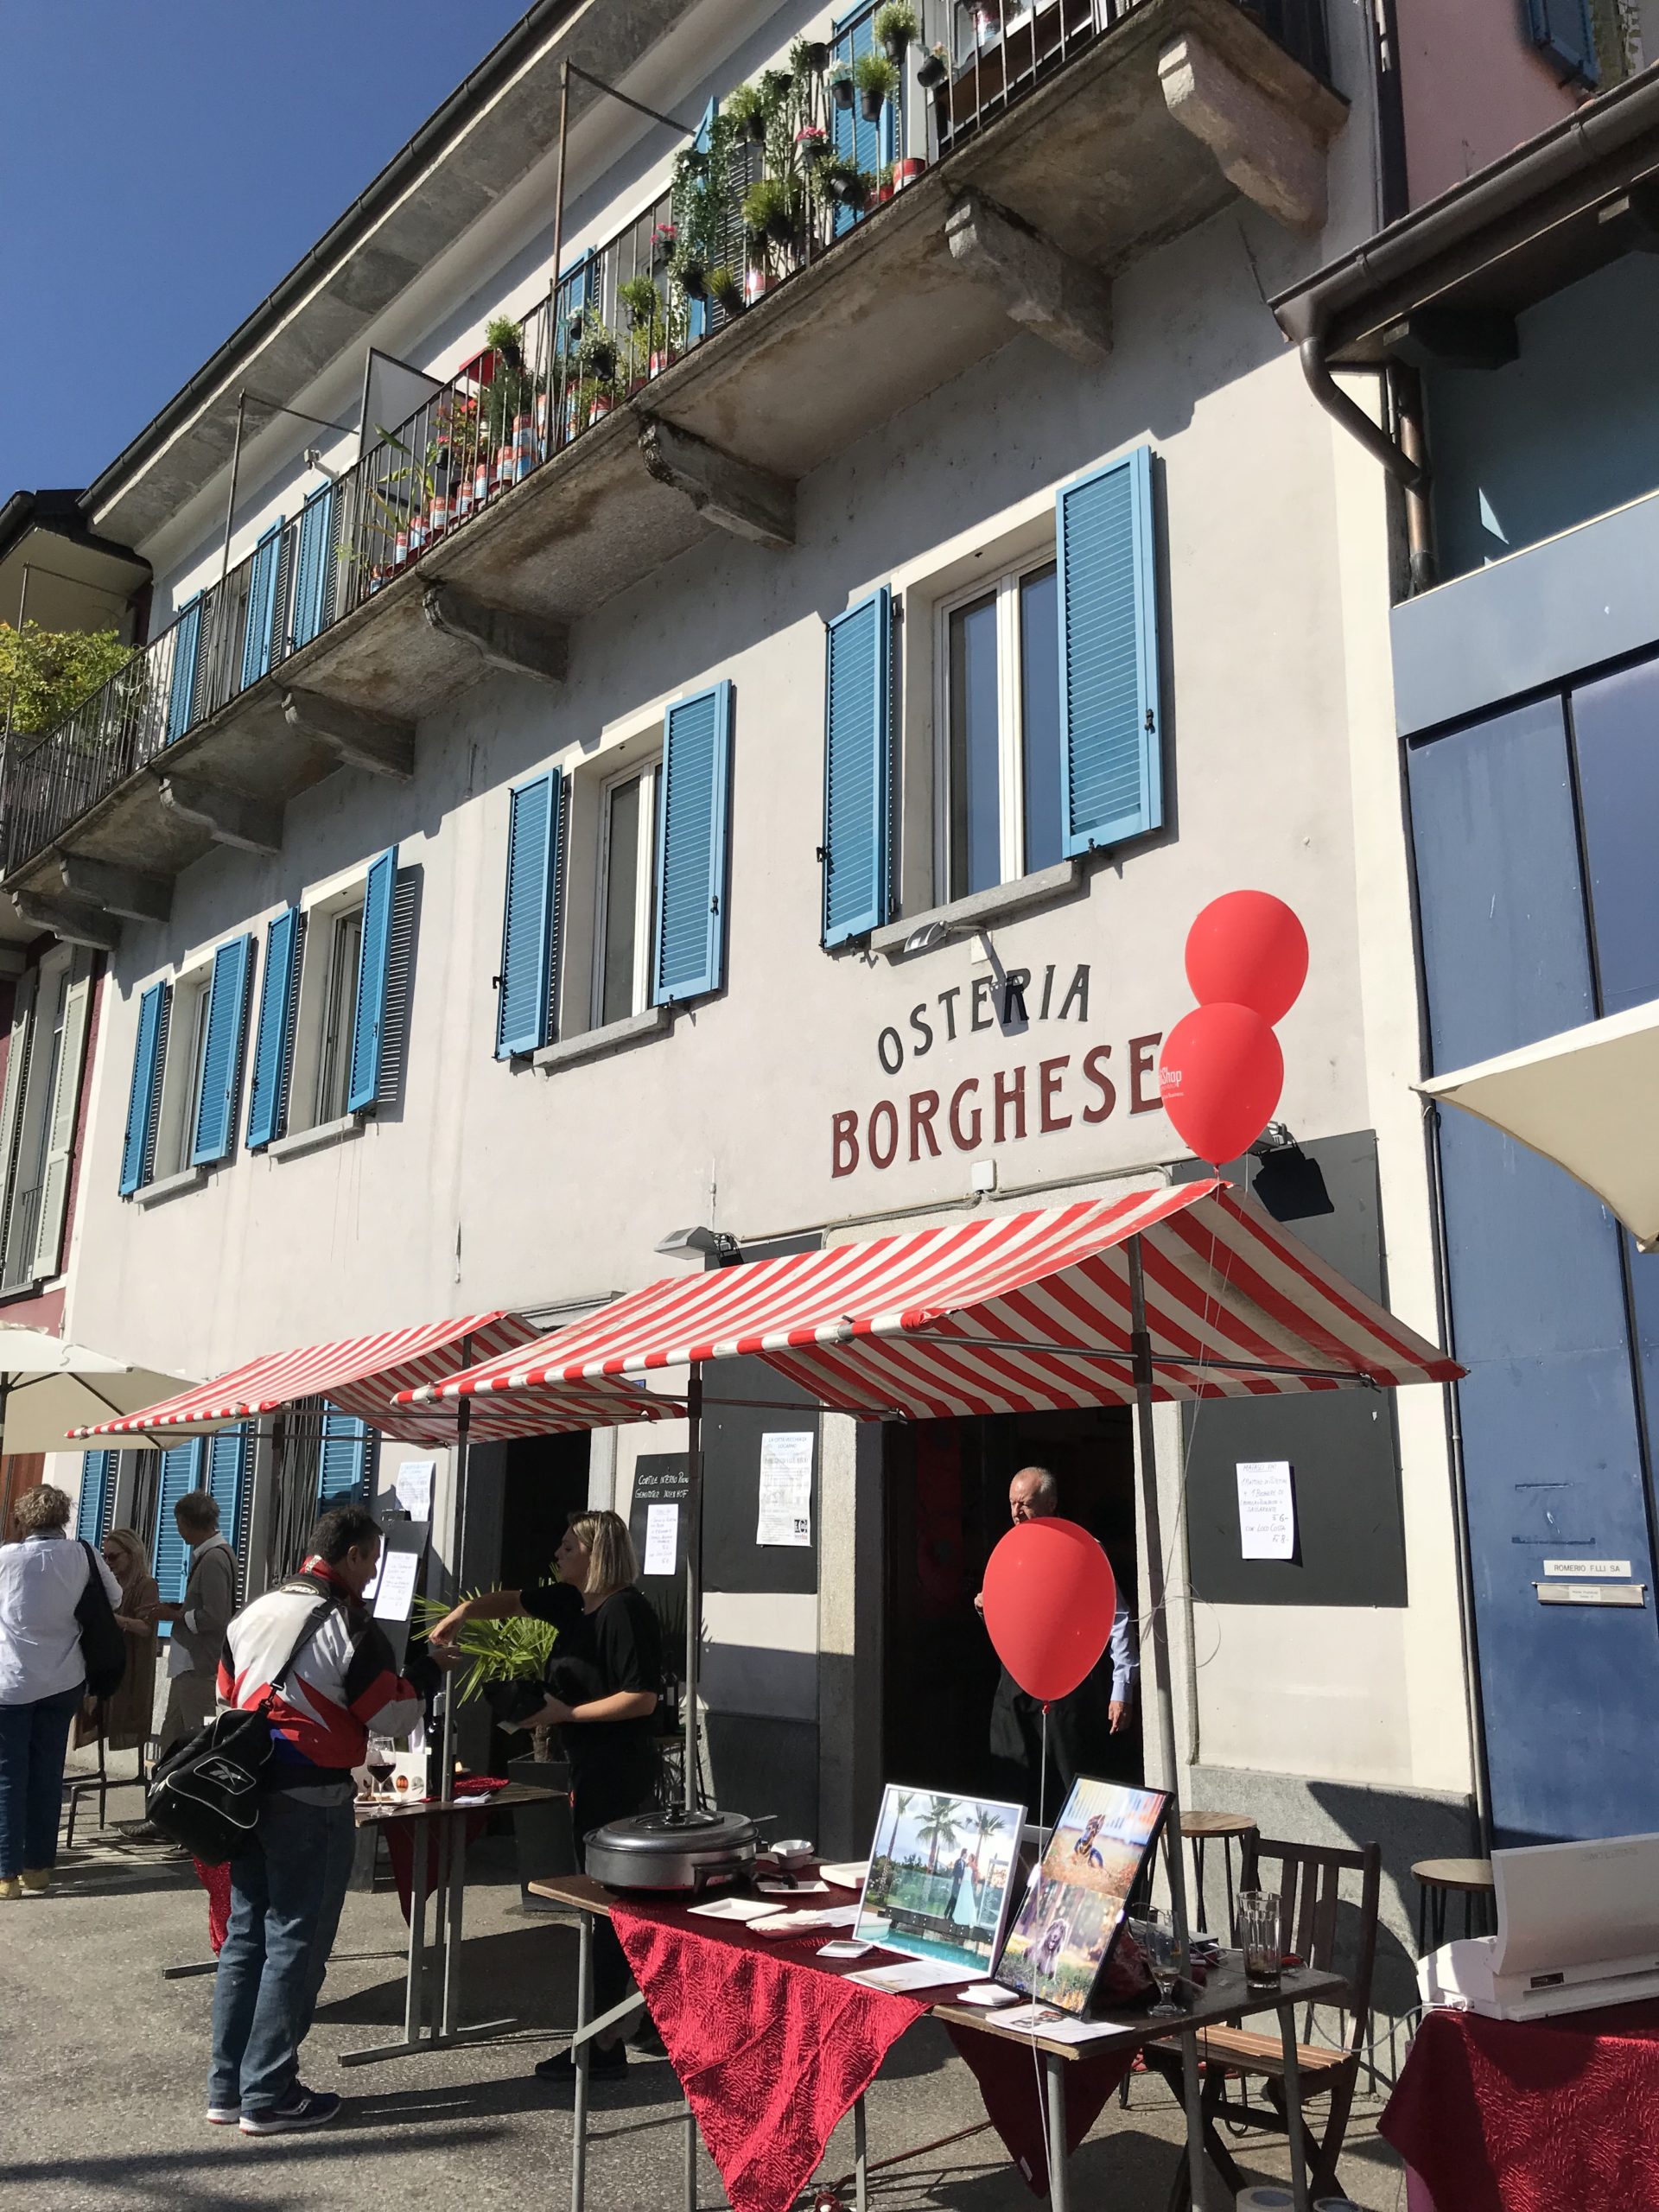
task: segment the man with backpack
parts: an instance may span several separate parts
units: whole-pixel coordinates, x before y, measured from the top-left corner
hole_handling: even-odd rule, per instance
[[[380,1530],[369,1511],[352,1504],[325,1512],[315,1528],[302,1572],[247,1605],[231,1623],[217,1676],[220,1710],[267,1710],[273,1749],[260,1786],[258,1821],[248,1844],[231,1859],[232,1913],[215,1982],[207,2120],[257,2135],[318,2127],[337,2116],[340,2096],[307,2088],[298,2078],[298,2051],[308,2031],[343,1906],[354,1849],[353,1767],[363,1764],[369,1732],[406,1734],[423,1716],[422,1690],[397,1674],[389,1643],[362,1601],[379,1560]]]

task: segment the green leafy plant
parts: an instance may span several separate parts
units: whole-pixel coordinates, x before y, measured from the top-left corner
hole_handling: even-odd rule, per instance
[[[886,53],[873,48],[857,58],[853,73],[860,96],[862,112],[868,121],[878,118],[882,105],[897,93],[899,80],[898,68]]]
[[[726,314],[734,315],[741,312],[744,304],[743,287],[740,277],[728,265],[721,265],[709,272],[708,282],[709,295]]]
[[[747,83],[737,87],[724,101],[721,111],[736,133],[759,138],[763,136],[767,117],[766,106],[760,84]]]
[[[0,623],[0,727],[9,709],[14,733],[42,733],[54,728],[134,659],[137,649],[122,642],[114,628],[92,632],[53,632],[26,620],[21,631]]]
[[[906,48],[919,35],[916,11],[907,0],[887,0],[876,12],[872,25],[873,38],[895,65],[900,64]]]
[[[789,48],[787,60],[789,69],[798,86],[810,76],[822,75],[829,64],[830,48],[827,42],[803,35],[797,38]]]
[[[543,1681],[559,1634],[554,1624],[523,1615],[502,1619],[468,1619],[454,1636],[454,1644],[471,1663],[455,1676],[457,1703],[464,1704],[481,1697],[484,1683],[494,1681]],[[415,1618],[421,1632],[428,1634],[453,1609],[447,1603],[422,1597],[416,1599]],[[480,1594],[470,1590],[463,1597]]]
[[[533,411],[535,400],[545,389],[545,379],[533,373],[525,353],[522,326],[505,316],[490,321],[486,329],[486,343],[495,356],[493,375],[482,393],[486,439],[493,448],[509,442],[517,419]]]
[[[868,199],[869,181],[856,163],[843,155],[831,152],[817,164],[815,181],[819,190],[831,199],[856,212],[861,210]]]
[[[683,149],[676,157],[671,189],[671,211],[676,233],[676,262],[682,267],[708,270],[717,263],[721,254],[726,213],[730,195],[733,156],[741,135],[728,105],[710,120],[705,146]]]
[[[798,236],[803,199],[798,179],[787,176],[770,176],[758,181],[746,194],[742,207],[743,222],[752,241],[758,243],[767,239],[787,247]]]
[[[619,350],[616,336],[596,316],[585,319],[578,351],[579,371],[583,378],[600,387],[607,387],[614,382],[617,373]]]

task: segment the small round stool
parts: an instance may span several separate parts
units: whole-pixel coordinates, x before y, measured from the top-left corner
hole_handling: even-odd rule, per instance
[[[1444,1944],[1448,1897],[1454,1892],[1463,1895],[1465,1938],[1474,1933],[1475,1898],[1494,1896],[1494,1882],[1490,1858],[1444,1858],[1415,1862],[1411,1870],[1420,1886],[1417,1936],[1420,1958]]]
[[[1223,1847],[1228,1908],[1227,1942],[1232,1939],[1236,1910],[1232,1852],[1235,1840],[1255,1831],[1258,1824],[1252,1817],[1235,1813],[1186,1809],[1181,1814],[1181,1837],[1192,1846],[1197,1906],[1195,1926],[1203,1926],[1205,1916],[1204,1902],[1205,1847],[1208,1842],[1219,1841]]]

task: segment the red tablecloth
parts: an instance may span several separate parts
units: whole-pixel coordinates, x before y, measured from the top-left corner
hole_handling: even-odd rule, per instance
[[[1526,2023],[1504,2022],[1467,2012],[1436,2011],[1426,2015],[1381,2123],[1379,2130],[1431,2190],[1439,2212],[1659,2212],[1659,2004],[1649,2003]]]
[[[219,1956],[227,1935],[232,1901],[231,1890],[231,1871],[228,1863],[213,1865],[195,1858],[193,1862],[197,1877],[207,1895],[210,1942],[215,1960]]]
[[[928,2009],[914,1998],[868,1990],[847,1978],[885,1961],[879,1951],[848,1966],[817,1959],[822,1933],[789,1940],[748,1936],[738,1924],[690,1917],[683,1907],[654,1904],[614,1908],[614,1929],[723,2180],[733,2212],[786,2212],[819,2164],[834,2128],[873,2080],[893,2043]],[[1042,2107],[1031,2050],[1017,2042],[951,2028],[952,2037],[976,2075],[989,2117],[1034,2195],[1046,2195],[1048,2179]],[[1132,2061],[1127,2054],[1066,2063],[1068,2147],[1081,2141]],[[959,1984],[928,1991],[930,2002],[947,2002]]]
[[[427,1838],[423,1866],[423,1900],[430,1895],[437,1878],[439,1822],[435,1820],[416,1822],[405,1820],[388,1820],[385,1825],[386,1845],[404,1919],[410,1920],[415,1865],[413,1829],[417,1828]],[[493,1795],[509,1787],[506,1778],[468,1777],[465,1785],[466,1795]],[[469,1846],[483,1831],[490,1815],[486,1807],[465,1815],[467,1839]],[[463,1816],[453,1814],[445,1816],[453,1821]]]

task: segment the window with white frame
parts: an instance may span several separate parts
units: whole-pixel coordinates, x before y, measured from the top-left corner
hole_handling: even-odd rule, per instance
[[[213,972],[211,963],[205,963],[181,974],[173,985],[165,1042],[152,1178],[158,1182],[185,1172],[191,1167],[196,1116],[201,1093]]]
[[[307,940],[322,965],[316,1083],[312,1120],[318,1127],[346,1115],[356,1022],[365,907],[361,898],[329,915],[321,927],[312,927]]]
[[[601,795],[598,890],[594,941],[592,1023],[596,1027],[642,1012],[650,1004],[657,808],[660,763],[654,760],[609,779]]]
[[[92,953],[60,944],[16,986],[3,1093],[0,1095],[0,1290],[20,1288],[58,1273],[79,1104],[91,992]]]
[[[1049,867],[1062,859],[1061,721],[1057,569],[1051,555],[1017,566],[939,602],[935,661],[939,695],[936,716],[936,880],[949,900],[968,896]]]

